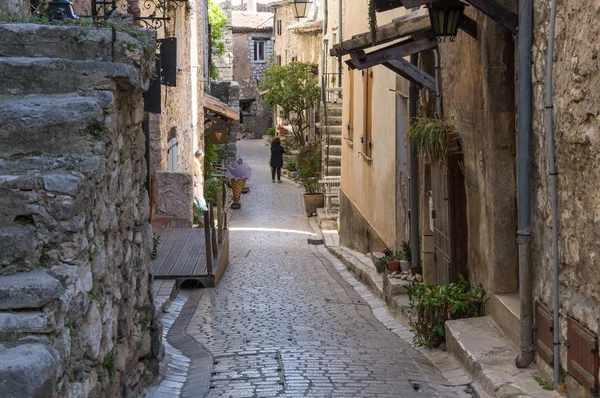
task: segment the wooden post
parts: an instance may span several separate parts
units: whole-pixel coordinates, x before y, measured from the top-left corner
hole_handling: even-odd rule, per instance
[[[227,222],[227,209],[224,207],[226,207],[227,199],[227,191],[225,181],[223,184],[223,213],[224,211],[223,218],[223,229],[226,230],[227,230],[228,227]]]
[[[207,267],[207,273],[209,276],[212,275],[212,259],[213,257],[211,244],[210,219],[209,212],[204,210],[204,214],[205,244],[206,257]]]
[[[218,242],[220,245],[223,241],[223,223],[222,219],[223,211],[223,191],[221,188],[217,190],[217,215],[218,237]]]
[[[212,204],[212,201],[209,201],[208,205],[209,209],[211,232],[211,242],[213,255],[215,258],[218,254],[218,249],[217,236],[216,231],[214,225],[214,208]]]

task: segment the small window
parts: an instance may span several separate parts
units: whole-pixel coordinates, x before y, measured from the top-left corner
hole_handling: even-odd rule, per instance
[[[266,41],[264,40],[258,40],[254,41],[254,61],[257,62],[265,62],[266,60]]]
[[[282,22],[283,21],[279,20],[277,22],[277,35],[280,36],[281,36],[282,32]]]
[[[255,114],[254,109],[255,111],[255,105],[254,107],[255,100],[251,99],[252,100],[240,100],[240,109],[242,114],[247,116],[251,116]]]
[[[295,56],[291,58],[291,62],[297,62],[297,57]]]
[[[281,66],[282,62],[281,64],[281,56],[279,55],[276,56],[277,65],[280,66]]]

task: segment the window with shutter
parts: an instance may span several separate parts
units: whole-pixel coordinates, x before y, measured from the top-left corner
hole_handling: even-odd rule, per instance
[[[347,136],[349,140],[354,140],[354,134],[353,136],[354,130],[354,69],[349,69],[348,81],[349,85],[348,113]]]

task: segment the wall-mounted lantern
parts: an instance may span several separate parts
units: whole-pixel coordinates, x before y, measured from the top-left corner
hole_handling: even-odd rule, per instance
[[[51,18],[56,20],[69,19],[78,19],[79,17],[75,14],[73,9],[72,4],[69,0],[54,0],[48,4],[48,14]]]
[[[432,29],[437,37],[455,37],[458,31],[460,22],[464,12],[465,6],[462,2],[455,0],[449,0],[445,1],[439,1],[435,2],[429,6],[429,12]]]
[[[293,10],[294,16],[296,19],[305,18],[306,16],[308,5],[312,2],[309,0],[294,0],[292,4],[292,8]]]

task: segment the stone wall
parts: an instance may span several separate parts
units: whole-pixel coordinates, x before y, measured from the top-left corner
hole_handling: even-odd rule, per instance
[[[104,397],[127,396],[154,377],[161,348],[161,330],[155,320],[150,283],[152,231],[148,222],[149,204],[146,189],[145,140],[141,125],[143,114],[142,90],[147,89],[154,61],[154,38],[151,32],[118,25],[115,39],[110,29],[15,24],[0,26],[0,75],[4,76],[0,89],[3,105],[0,109],[0,397]]]
[[[211,85],[211,90],[210,94],[217,98],[239,113],[239,86],[237,82],[233,81],[234,82],[213,82]],[[237,150],[236,144],[237,136],[239,132],[239,121],[229,121],[230,127],[228,134],[228,141],[227,148],[229,157],[235,158]]]
[[[600,336],[600,256],[600,161],[600,100],[596,88],[600,86],[600,41],[600,27],[597,22],[600,17],[600,3],[592,0],[574,0],[567,3],[559,2],[556,25],[556,39],[554,53],[554,121],[556,167],[558,172],[558,212],[561,339],[566,340],[566,316],[572,316],[595,334]],[[546,63],[549,29],[550,0],[534,1],[533,92],[534,96],[533,149],[533,257],[536,297],[546,304],[552,307],[552,252],[551,197],[547,148],[547,129],[545,103]],[[568,375],[567,382],[573,396],[583,396],[573,379]],[[562,346],[561,363],[566,371],[568,349]]]
[[[262,80],[265,71],[270,65],[269,61],[273,56],[273,42],[271,33],[258,33],[234,33],[234,80],[239,83],[240,92],[239,97],[240,101],[245,100],[254,100],[252,112],[243,116],[243,126],[244,132],[255,138],[259,138],[266,133],[266,129],[272,125],[272,109],[265,109],[263,100],[260,96],[258,88]],[[255,39],[263,39],[267,40],[265,45],[266,61],[253,61]]]

